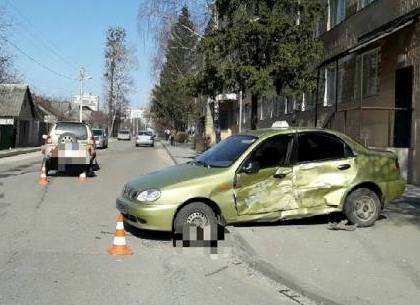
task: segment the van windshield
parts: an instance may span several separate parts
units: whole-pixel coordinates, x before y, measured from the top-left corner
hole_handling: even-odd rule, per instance
[[[95,136],[99,136],[103,135],[103,131],[99,129],[93,129],[92,131]]]

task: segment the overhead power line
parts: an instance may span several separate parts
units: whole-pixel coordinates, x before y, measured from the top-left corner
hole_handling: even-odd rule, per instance
[[[46,39],[46,35],[39,30],[30,20],[30,19],[25,16],[10,0],[6,0],[7,5],[8,5],[17,13],[18,17],[26,23],[30,27],[28,27],[23,24],[17,24],[24,29],[30,36],[37,35],[38,40],[46,50],[47,50],[58,59],[59,59],[64,63],[73,69],[78,71],[78,65],[76,64],[66,56],[62,54],[52,41]]]
[[[74,78],[73,78],[63,74],[54,70],[37,60],[33,57],[27,53],[19,47],[16,44],[5,38],[3,38],[7,43],[16,49],[16,50],[29,59],[34,62],[41,67],[50,72],[60,77],[70,80],[74,81],[78,79]]]

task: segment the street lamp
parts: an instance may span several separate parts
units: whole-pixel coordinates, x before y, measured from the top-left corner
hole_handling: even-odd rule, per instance
[[[81,66],[80,69],[80,122],[83,122],[83,112],[82,114],[83,106],[83,97],[84,81],[93,78],[90,76],[86,76],[85,71],[83,66]]]

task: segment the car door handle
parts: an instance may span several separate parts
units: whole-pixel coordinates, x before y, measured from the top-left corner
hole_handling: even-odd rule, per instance
[[[337,168],[337,169],[342,170],[346,170],[352,167],[351,166],[350,164],[340,164],[342,165],[338,165]]]

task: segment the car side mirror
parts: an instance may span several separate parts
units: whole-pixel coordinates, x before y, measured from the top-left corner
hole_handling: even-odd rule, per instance
[[[275,178],[281,179],[286,177],[288,175],[292,173],[292,168],[290,167],[280,167],[275,173],[273,176]]]
[[[44,135],[46,134],[42,135],[42,139],[46,140],[48,137],[48,135]]]
[[[256,173],[260,170],[260,166],[259,162],[255,161],[248,161],[244,167],[243,167],[242,171],[247,174],[252,174]]]

